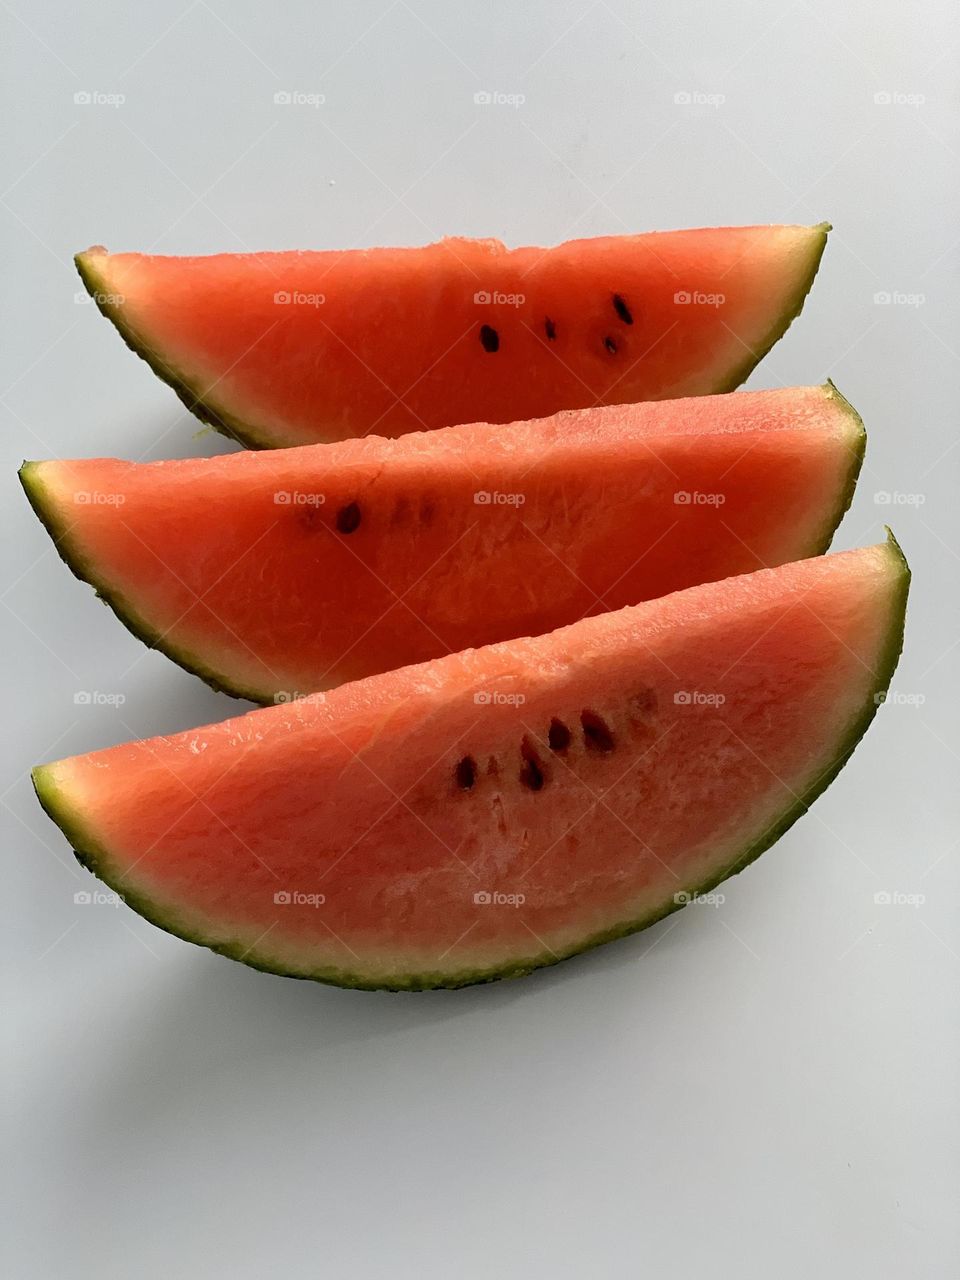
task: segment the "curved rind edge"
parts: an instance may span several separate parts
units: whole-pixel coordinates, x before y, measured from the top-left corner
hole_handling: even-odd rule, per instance
[[[215,691],[263,705],[271,705],[275,699],[275,694],[250,690],[234,682],[225,681],[220,674],[207,667],[195,656],[168,643],[163,635],[148,624],[131,608],[125,598],[97,575],[72,545],[68,528],[57,516],[55,503],[47,499],[45,490],[37,472],[42,464],[25,461],[17,473],[32,509],[49,534],[61,559],[78,579],[93,587],[97,595],[132,634],[149,648],[159,651],[185,670],[201,679]]]
[[[101,314],[111,322],[128,348],[145,361],[157,377],[171,388],[191,414],[223,435],[247,448],[258,450],[285,446],[280,442],[258,440],[252,427],[236,419],[225,409],[216,405],[207,393],[201,393],[184,374],[166,363],[130,323],[124,313],[122,304],[118,305],[107,300],[113,295],[94,266],[88,251],[74,255],[74,262],[85,288]],[[303,443],[291,440],[290,444]]]
[[[867,433],[861,415],[838,389],[829,377],[822,388],[827,399],[835,401],[847,417],[851,438],[851,459],[846,481],[837,505],[832,514],[823,536],[820,555],[828,549],[843,518],[852,505],[865,456],[867,441]]]
[[[70,842],[79,861],[124,898],[125,902],[151,923],[169,933],[264,972],[354,989],[401,991],[457,988],[520,977],[649,927],[686,905],[675,900],[662,904],[644,916],[590,936],[561,955],[549,951],[518,959],[516,963],[485,970],[468,970],[453,972],[424,972],[381,979],[358,972],[326,967],[306,973],[289,973],[240,943],[214,943],[178,924],[146,898],[126,893],[120,876],[111,875],[108,853],[92,834],[85,830],[51,776],[51,766],[39,766],[32,771],[32,780],[40,804]],[[869,695],[830,762],[783,815],[728,865],[698,884],[682,887],[688,899],[707,893],[733,875],[740,873],[780,838],[802,816],[842,770],[872,721],[897,665],[902,648],[910,572],[907,561],[889,528],[887,547],[896,564],[897,585],[891,601],[891,615],[887,639]]]
[[[243,698],[266,707],[275,704],[277,689],[252,689],[207,665],[204,659],[172,643],[137,611],[136,607],[107,580],[96,572],[96,567],[74,546],[69,529],[56,515],[56,503],[46,498],[46,491],[37,472],[43,463],[25,462],[18,472],[20,483],[38,519],[49,533],[61,560],[78,579],[92,587],[127,630],[150,649],[155,649],[220,694],[227,694],[232,698]],[[859,414],[830,383],[830,387],[858,425],[852,446],[850,467],[841,494],[818,535],[795,559],[806,559],[826,553],[854,496],[867,438]]]
[[[91,562],[80,553],[71,540],[69,528],[56,517],[56,503],[48,500],[38,471],[42,463],[24,461],[18,475],[30,505],[50,536],[60,557],[75,577],[89,585],[128,630],[147,647],[162,653],[181,668],[201,679],[216,692],[268,706],[274,704],[278,690],[244,686],[219,670],[214,670],[195,654],[168,641],[166,636],[140,615],[133,604],[107,580],[98,574]],[[826,553],[844,515],[851,505],[864,457],[866,435],[860,415],[829,381],[823,388],[827,396],[838,400],[854,421],[850,468],[838,501],[825,522],[822,532],[812,541],[809,549],[796,555],[798,560]]]
[[[759,344],[757,351],[750,351],[748,358],[731,376],[728,382],[715,388],[711,394],[722,394],[734,391],[742,384],[776,344],[785,334],[794,321],[799,317],[817,275],[832,227],[829,222],[823,222],[808,228],[812,231],[819,232],[819,236],[812,245],[807,271],[790,300],[780,314],[766,338]]]
[[[196,654],[173,643],[139,614],[135,606],[105,578],[98,574],[94,565],[80,552],[71,539],[69,527],[56,515],[56,503],[48,499],[38,471],[42,464],[25,461],[18,473],[22,486],[35,513],[51,537],[59,555],[75,577],[93,587],[98,597],[107,604],[121,623],[147,647],[159,651],[183,669],[199,678],[215,691],[263,705],[273,705],[278,689],[257,689],[239,683],[221,670],[215,670]],[[826,553],[841,521],[852,501],[864,455],[866,437],[861,418],[831,383],[824,389],[828,397],[839,400],[855,421],[851,465],[839,499],[827,518],[822,531],[812,540],[809,548],[797,554],[798,560]]]
[[[84,285],[100,311],[115,327],[127,346],[145,361],[159,378],[170,386],[191,413],[223,435],[250,449],[271,449],[305,444],[302,439],[262,438],[254,425],[240,420],[204,392],[193,386],[187,375],[167,364],[129,322],[123,312],[123,306],[109,302],[110,293],[87,252],[75,255],[74,261]],[[735,390],[745,381],[800,314],[818,271],[832,226],[828,221],[808,228],[819,234],[812,244],[808,269],[797,288],[775,321],[767,337],[748,356],[724,382],[712,388],[709,394],[722,394]]]

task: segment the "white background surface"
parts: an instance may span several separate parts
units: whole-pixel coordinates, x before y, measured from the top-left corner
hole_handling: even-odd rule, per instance
[[[956,668],[958,318],[956,32],[948,3],[764,3],[488,2],[79,4],[9,0],[4,82],[8,123],[4,168],[3,532],[5,890],[11,1119],[9,1275],[19,1280],[290,1276],[604,1278],[624,1275],[939,1280],[956,1273],[958,951]],[[90,244],[170,252],[420,243],[448,233],[496,235],[515,243],[675,226],[824,220],[836,225],[805,313],[750,381],[756,387],[833,379],[862,412],[869,432],[868,460],[837,546],[875,541],[889,519],[916,573],[898,691],[837,783],[773,851],[727,887],[723,907],[690,909],[646,933],[516,984],[415,996],[351,993],[264,976],[163,935],[126,909],[74,905],[73,893],[91,883],[35,802],[25,773],[33,763],[224,717],[238,706],[138,644],[65,568],[19,492],[14,473],[22,458],[107,454],[155,458],[221,450],[89,305],[77,305],[71,253]],[[122,692],[123,707],[74,705],[78,690]],[[273,105],[280,90],[326,95],[323,107]],[[474,105],[477,90],[525,95],[522,107]],[[79,92],[125,95],[122,105],[74,104]],[[877,904],[881,892],[924,896],[919,906]],[[675,103],[681,93],[724,96],[718,105]],[[879,291],[924,299],[875,304]],[[884,490],[924,500],[877,503]]]

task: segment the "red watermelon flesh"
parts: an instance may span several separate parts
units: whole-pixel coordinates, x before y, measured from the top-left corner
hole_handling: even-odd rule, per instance
[[[865,439],[859,418],[832,385],[569,412],[504,428],[482,424],[411,434],[394,441],[377,438],[210,459],[138,464],[100,459],[26,464],[21,474],[28,495],[73,571],[91,583],[135,633],[218,687],[262,701],[318,689],[474,646],[553,629],[583,617],[712,580],[824,552],[853,491]]]
[[[784,832],[842,767],[876,710],[899,655],[909,574],[899,549],[893,543],[814,559],[697,587],[553,632],[463,653],[359,681],[315,698],[256,711],[217,725],[64,760],[33,772],[39,797],[86,864],[147,918],[173,933],[269,971],[359,987],[415,988],[453,986],[521,974],[650,924],[745,866]]]
[[[86,287],[124,338],[202,419],[253,447],[289,446],[375,434],[386,436],[480,420],[499,423],[550,415],[559,409],[726,392],[740,384],[798,314],[819,265],[829,227],[823,224],[691,230],[571,241],[553,248],[507,248],[496,240],[449,239],[419,248],[170,257],[89,249],[75,259]]]

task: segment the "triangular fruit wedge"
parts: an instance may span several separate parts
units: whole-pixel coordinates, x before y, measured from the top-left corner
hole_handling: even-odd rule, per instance
[[[482,644],[533,634],[702,582],[823,553],[851,496],[865,443],[860,419],[831,385],[569,412],[504,428],[482,424],[409,435],[197,460],[136,464],[107,460],[26,463],[21,474],[28,496],[75,574],[91,583],[134,632],[216,686],[263,702],[288,697]]]
[[[385,436],[479,420],[502,422],[549,415],[558,409],[723,392],[738,386],[797,316],[819,265],[829,225],[705,229],[578,240],[550,248],[508,249],[497,240],[446,239],[427,247],[173,257],[90,249],[75,258],[90,295],[128,343],[199,417],[251,447],[277,447],[377,434]]]
[[[653,923],[746,866],[781,835],[835,776],[868,726],[895,667],[901,645],[909,572],[893,540],[884,545],[822,557],[694,588],[537,637],[474,650],[345,685],[334,691],[165,738],[135,742],[38,768],[33,775],[40,800],[87,865],[143,916],[173,933],[268,971],[355,987],[404,989],[455,986],[519,975]]]

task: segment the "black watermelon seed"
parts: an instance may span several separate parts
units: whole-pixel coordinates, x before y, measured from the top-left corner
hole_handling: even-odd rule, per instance
[[[548,340],[555,340],[556,336],[556,327],[554,322],[548,316],[544,322],[545,333]]]
[[[611,731],[604,720],[594,712],[589,710],[583,710],[580,717],[585,743],[589,749],[601,752],[611,752],[614,748],[614,739]]]
[[[496,330],[488,325],[483,325],[480,330],[480,341],[485,351],[489,353],[494,353],[498,351],[499,347],[499,336]]]
[[[618,349],[615,340],[609,335],[604,338],[604,345],[607,351],[611,354],[616,354]]]
[[[466,756],[458,762],[455,771],[455,778],[457,786],[461,789],[468,790],[474,786],[476,779],[477,768],[475,760],[471,756]]]
[[[352,502],[339,510],[336,517],[336,527],[339,532],[345,534],[350,534],[358,528],[361,522],[361,513],[357,502]]]
[[[628,325],[633,325],[633,317],[625,301],[622,296],[618,294],[613,294],[613,305],[616,312],[621,321]]]
[[[562,751],[567,749],[571,741],[571,733],[567,725],[555,717],[551,721],[548,732],[548,745],[552,751]]]
[[[523,762],[519,776],[519,780],[524,787],[532,791],[539,791],[545,786],[546,776],[543,765],[537,754],[535,749],[528,739],[524,738],[521,744],[521,754]]]

